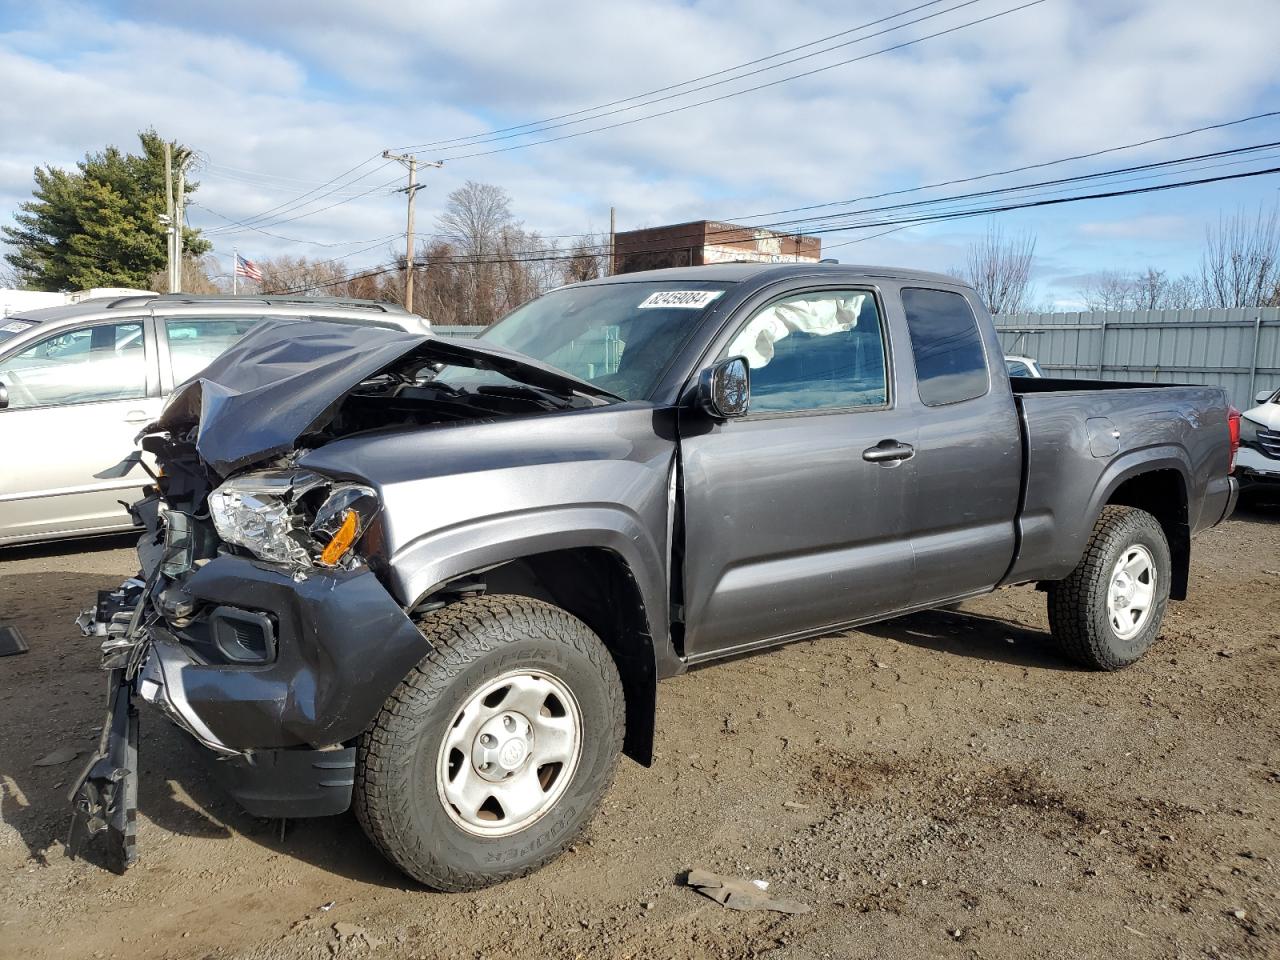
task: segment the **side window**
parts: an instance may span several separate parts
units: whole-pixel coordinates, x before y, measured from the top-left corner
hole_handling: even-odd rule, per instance
[[[1031,377],[1032,373],[1024,362],[1012,360],[1006,360],[1007,369],[1010,376],[1017,377]]]
[[[989,375],[985,353],[975,317],[965,297],[953,292],[916,288],[904,288],[901,293],[914,355],[919,396],[925,405],[938,406],[976,398],[986,394],[989,386]]]
[[[94,325],[63,332],[42,340],[0,363],[0,381],[8,388],[10,409],[142,398],[146,395],[146,349],[142,323],[136,321]]]
[[[783,412],[886,405],[887,397],[885,354],[881,321],[874,296],[869,291],[815,291],[786,297],[770,304],[752,316],[733,339],[723,356],[746,356],[751,370],[750,412]]]
[[[255,317],[226,319],[190,318],[169,318],[165,322],[173,379],[176,385],[196,375],[260,321]]]

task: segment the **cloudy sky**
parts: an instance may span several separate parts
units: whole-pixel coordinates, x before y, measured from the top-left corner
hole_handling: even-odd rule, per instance
[[[874,0],[785,3],[774,0],[549,0],[543,3],[479,0],[462,3],[353,2],[77,3],[0,2],[0,223],[28,196],[36,164],[67,165],[108,143],[131,147],[137,131],[149,126],[200,151],[200,187],[189,220],[209,231],[224,268],[233,245],[247,255],[350,256],[352,266],[386,261],[404,222],[399,168],[380,159],[382,150],[422,145],[422,159],[447,158],[444,168],[423,170],[418,229],[430,232],[443,197],[469,178],[503,186],[528,227],[563,236],[606,228],[611,204],[621,229],[705,218],[767,223],[1114,169],[1280,140],[1280,116],[1084,160],[967,184],[790,215],[753,215],[919,187],[1128,144],[1280,108],[1280,0],[1045,0],[1004,15],[1027,0]],[[1206,224],[1225,210],[1276,202],[1279,175],[1138,196],[1005,213],[1003,228],[1036,233],[1038,299],[1068,307],[1083,277],[1100,269],[1161,267],[1174,274],[1194,269]],[[939,269],[957,265],[985,219],[964,219],[883,233],[886,227],[823,235],[829,253],[847,262],[885,262]],[[1090,189],[1116,189],[1280,166],[1280,147],[1248,155],[1199,162]],[[763,84],[772,85],[703,105],[691,104]],[[668,86],[658,102],[629,98]],[[522,127],[551,117],[555,128]]]

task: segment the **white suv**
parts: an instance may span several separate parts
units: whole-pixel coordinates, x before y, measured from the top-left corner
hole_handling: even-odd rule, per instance
[[[1280,390],[1260,391],[1254,398],[1259,405],[1244,412],[1240,424],[1240,446],[1236,462],[1236,474],[1240,480],[1242,492],[1268,488],[1280,494]]]

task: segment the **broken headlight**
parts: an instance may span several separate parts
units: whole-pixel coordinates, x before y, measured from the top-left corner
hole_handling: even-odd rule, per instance
[[[241,475],[226,481],[209,495],[210,515],[222,540],[245,548],[261,560],[305,566],[348,566],[354,555],[351,550],[377,514],[379,503],[376,492],[368,486],[337,480],[307,471],[269,470]]]

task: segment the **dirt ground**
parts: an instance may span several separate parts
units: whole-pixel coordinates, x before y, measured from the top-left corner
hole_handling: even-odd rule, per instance
[[[1161,641],[1142,663],[1115,676],[1078,672],[1047,645],[1042,596],[1026,588],[698,671],[660,687],[658,761],[649,771],[627,761],[587,838],[552,866],[527,879],[475,895],[439,895],[413,887],[376,855],[350,815],[288,824],[253,820],[216,792],[189,746],[160,716],[143,712],[140,864],[122,878],[64,855],[66,785],[78,762],[35,766],[56,748],[92,749],[105,686],[94,648],[70,624],[78,609],[133,570],[130,551],[120,539],[0,553],[0,619],[20,625],[32,651],[0,662],[0,957],[243,958],[774,957],[779,958],[1278,957],[1280,942],[1280,508],[1258,506],[1196,539],[1191,600],[1172,606]],[[676,883],[689,866],[771,881],[771,892],[812,906],[808,915],[733,913]]]

